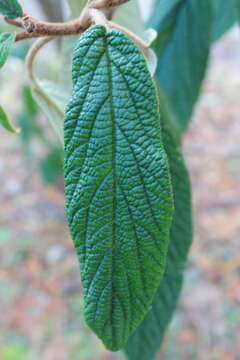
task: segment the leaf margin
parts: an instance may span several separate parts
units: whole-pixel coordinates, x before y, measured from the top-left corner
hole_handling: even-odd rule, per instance
[[[12,33],[4,32],[2,33],[0,33],[0,68],[2,68],[5,64],[10,54],[11,49],[14,44],[16,36],[16,33]]]

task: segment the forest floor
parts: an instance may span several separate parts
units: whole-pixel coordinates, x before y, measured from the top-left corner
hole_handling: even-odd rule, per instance
[[[190,171],[193,188],[193,198],[195,234],[183,292],[178,311],[169,329],[159,360],[240,360],[240,354],[240,242],[240,113],[239,104],[240,84],[239,67],[240,61],[239,42],[240,38],[237,29],[223,38],[213,49],[207,79],[191,125],[184,139],[184,149],[187,165]],[[108,353],[90,331],[85,327],[81,310],[82,294],[80,283],[79,268],[71,240],[68,234],[65,219],[63,189],[60,183],[59,187],[45,186],[34,163],[24,158],[21,143],[16,137],[5,132],[1,128],[0,159],[1,204],[0,212],[0,360],[110,360],[119,359],[121,355]]]

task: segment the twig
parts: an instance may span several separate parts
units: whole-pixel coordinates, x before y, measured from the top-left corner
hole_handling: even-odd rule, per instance
[[[21,28],[23,27],[22,24],[22,22],[18,20],[9,18],[6,16],[4,18],[5,22],[6,22],[11,25]]]
[[[83,32],[93,24],[100,24],[106,27],[108,30],[112,28],[120,31],[124,33],[131,38],[137,44],[144,54],[146,54],[148,50],[148,46],[146,42],[145,42],[132,32],[125,28],[113,22],[108,20],[104,13],[94,8],[88,9],[87,16],[84,12],[80,18],[67,23],[49,23],[40,21],[32,17],[28,17],[25,21],[25,27],[29,30],[17,34],[16,41],[20,41],[25,39],[29,39],[43,37],[57,37],[73,35],[81,34]]]
[[[117,7],[129,1],[130,0],[88,0],[87,4],[83,10],[79,18],[73,20],[68,22],[63,23],[45,22],[31,16],[27,14],[23,14],[21,20],[11,19],[5,16],[5,21],[10,24],[24,29],[24,31],[16,35],[16,41],[41,37],[46,37],[53,36],[58,37],[72,35],[76,35],[81,33],[91,26],[92,23],[99,23],[107,27],[107,20],[111,19],[112,16]]]
[[[79,32],[84,30],[81,25],[79,19],[75,19],[71,21],[64,23],[59,23],[47,22],[41,21],[31,16],[27,15],[22,20],[23,26],[26,31],[30,33],[34,32],[38,34],[41,34],[45,36],[57,36],[61,35],[62,36],[68,35],[74,33],[79,33]]]
[[[24,32],[17,34],[16,41],[19,41],[25,39],[29,39],[33,38],[51,36],[58,37],[63,36],[74,35],[82,33],[87,27],[82,26],[79,18],[65,23],[54,23],[41,21],[33,17],[26,15],[22,20],[22,26],[25,30]],[[89,25],[89,23],[85,25]]]

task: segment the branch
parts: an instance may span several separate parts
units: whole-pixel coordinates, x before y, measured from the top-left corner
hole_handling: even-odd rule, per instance
[[[64,23],[57,23],[47,22],[41,21],[31,16],[27,15],[22,18],[21,27],[25,29],[25,31],[16,35],[16,42],[25,39],[29,39],[33,38],[51,36],[58,37],[63,36],[74,35],[82,33],[88,27],[83,27],[80,22],[80,18]]]
[[[79,18],[73,20],[65,23],[60,23],[48,22],[42,21],[27,14],[23,14],[21,20],[12,19],[5,17],[5,21],[10,24],[24,29],[24,31],[17,34],[16,41],[41,37],[48,37],[50,36],[59,37],[71,35],[76,35],[81,33],[90,27],[94,23],[100,23],[108,28],[108,20],[111,19],[113,13],[117,7],[129,1],[130,0],[88,0],[87,4],[83,10]]]
[[[20,21],[11,19],[5,17],[5,21],[10,24],[24,29],[25,31],[18,33],[16,37],[16,41],[42,37],[59,37],[80,34],[89,28],[93,24],[100,24],[106,27],[108,29],[114,28],[128,35],[139,47],[144,53],[146,55],[148,48],[147,44],[144,42],[137,36],[125,28],[110,21],[113,13],[117,8],[119,6],[130,1],[128,0],[88,0],[87,4],[84,8],[79,18],[63,23],[46,22],[35,18],[25,13]]]
[[[21,28],[23,27],[22,24],[22,22],[18,20],[9,18],[6,16],[4,18],[5,22],[11,25]]]

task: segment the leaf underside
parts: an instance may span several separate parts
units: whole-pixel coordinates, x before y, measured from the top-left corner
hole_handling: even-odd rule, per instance
[[[129,337],[141,322],[150,307],[164,270],[172,216],[172,196],[166,155],[161,142],[159,116],[156,92],[143,56],[133,42],[120,32],[113,30],[107,33],[103,26],[93,26],[82,35],[74,52],[73,65],[73,94],[66,111],[64,131],[65,141],[65,187],[68,218],[71,232],[80,261],[85,303],[85,317],[88,324],[102,340],[108,349],[115,351],[123,347]]]
[[[2,14],[12,19],[20,17],[23,15],[23,11],[21,6],[17,0],[0,0],[0,14]]]
[[[4,66],[10,53],[10,51],[14,43],[16,35],[15,33],[3,33],[1,34],[0,35],[0,68]]]
[[[170,235],[170,243],[167,258],[166,270],[162,279],[151,309],[140,326],[130,338],[125,348],[126,355],[129,360],[153,360],[159,349],[163,340],[165,332],[172,318],[182,287],[184,269],[192,239],[191,197],[190,184],[188,173],[178,145],[178,140],[172,127],[170,119],[170,114],[166,108],[162,108],[164,104],[161,100],[161,119],[163,130],[163,139],[166,152],[168,156],[173,188],[175,210]]]

